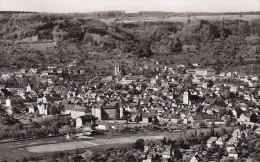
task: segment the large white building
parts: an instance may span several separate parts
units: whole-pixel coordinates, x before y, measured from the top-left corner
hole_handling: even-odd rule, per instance
[[[187,73],[198,76],[209,77],[215,76],[215,72],[216,73],[214,69],[209,69],[195,68],[197,69],[193,69],[187,70]]]
[[[97,108],[92,108],[92,115],[96,117],[97,118],[99,119],[97,120],[101,120],[102,118],[101,108],[99,107]]]

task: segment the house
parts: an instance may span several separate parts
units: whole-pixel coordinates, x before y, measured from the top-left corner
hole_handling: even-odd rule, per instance
[[[163,160],[167,161],[173,158],[173,152],[171,146],[166,146],[166,147],[163,153],[162,152],[162,156]]]
[[[37,108],[33,107],[29,107],[29,113],[30,113],[34,114],[37,110]]]
[[[49,74],[47,70],[45,70],[41,72],[40,76],[48,76]]]
[[[11,107],[10,107],[5,111],[9,114],[7,115],[12,115],[13,113],[13,111]]]
[[[238,154],[235,149],[231,149],[228,153],[228,157],[235,159],[233,160],[238,160]]]
[[[202,161],[200,157],[197,155],[196,155],[192,157],[190,161],[191,162],[198,162]]]
[[[150,114],[142,114],[142,123],[151,123],[152,122],[152,118]]]
[[[81,116],[76,119],[76,127],[79,128],[83,126],[89,126],[87,127],[95,128],[96,123],[96,119],[98,119],[92,115],[84,115],[86,116]]]
[[[235,149],[235,145],[228,143],[227,142],[226,148],[227,152],[229,152],[233,149]]]
[[[236,93],[238,89],[238,87],[234,86],[233,86],[228,90],[231,92],[232,92]]]
[[[40,104],[36,107],[38,107],[39,115],[46,115],[47,117],[48,114],[47,105],[44,104]]]
[[[222,146],[224,144],[225,140],[223,137],[219,137],[216,141],[216,143],[217,145]]]
[[[208,88],[208,84],[206,83],[202,83],[202,87],[203,89],[207,89]]]
[[[259,135],[260,135],[260,127],[258,127],[255,131],[256,134]]]
[[[179,120],[180,120],[180,116],[176,115],[172,115],[171,120],[172,123],[177,124],[178,124]]]
[[[217,141],[217,137],[210,137],[207,141],[207,147],[210,148],[211,147],[213,143]]]
[[[232,136],[240,139],[242,134],[241,130],[239,129],[237,129],[233,131]]]
[[[74,120],[75,119],[79,117],[87,115],[86,114],[85,110],[71,110],[71,116]]]
[[[35,74],[37,73],[37,68],[30,68],[30,73]]]
[[[236,146],[239,141],[238,137],[233,137],[235,136],[231,137],[227,143],[228,144]]]
[[[247,122],[251,122],[250,121],[251,114],[249,113],[242,113],[238,119],[236,120],[241,123]]]

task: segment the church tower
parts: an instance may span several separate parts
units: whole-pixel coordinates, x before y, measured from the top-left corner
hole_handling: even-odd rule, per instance
[[[120,70],[119,65],[115,65],[114,70],[115,77],[116,76],[120,74]]]
[[[32,89],[29,83],[28,84],[28,85],[26,89],[27,92],[31,92],[32,90]]]
[[[8,99],[6,99],[6,107],[11,107],[11,101],[8,97]]]
[[[183,95],[183,104],[186,105],[190,105],[189,96],[189,92],[187,91],[185,91]]]

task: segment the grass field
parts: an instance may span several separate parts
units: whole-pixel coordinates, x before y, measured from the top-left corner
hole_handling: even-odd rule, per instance
[[[137,139],[142,138],[145,140],[156,140],[163,139],[164,136],[134,136],[132,137],[122,137],[106,139],[99,139],[83,141],[76,141],[66,142],[54,144],[41,145],[28,147],[26,149],[31,152],[40,153],[52,152],[59,151],[64,151],[77,149],[88,148],[95,146],[105,145],[109,145],[126,144],[135,142]]]

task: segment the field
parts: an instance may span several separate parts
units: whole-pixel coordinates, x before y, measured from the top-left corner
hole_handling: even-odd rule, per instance
[[[77,141],[67,142],[55,144],[40,145],[36,146],[27,147],[26,149],[31,152],[40,153],[52,152],[59,151],[64,151],[78,149],[85,148],[89,148],[95,146],[105,145],[109,145],[126,144],[135,142],[137,139],[142,138],[145,140],[156,140],[163,139],[164,136],[134,136],[132,137],[122,137],[106,139],[99,139],[84,141]]]
[[[237,15],[217,15],[213,16],[177,16],[164,18],[150,17],[141,17],[132,19],[130,18],[126,18],[122,20],[118,21],[119,22],[123,22],[128,23],[132,22],[145,21],[166,21],[177,22],[181,22],[185,23],[189,20],[193,21],[202,19],[205,20],[240,20],[251,21],[257,19],[259,19],[260,17],[259,15],[241,15],[243,16]],[[105,19],[101,21],[103,21],[107,23],[112,22],[115,20],[113,19]]]

